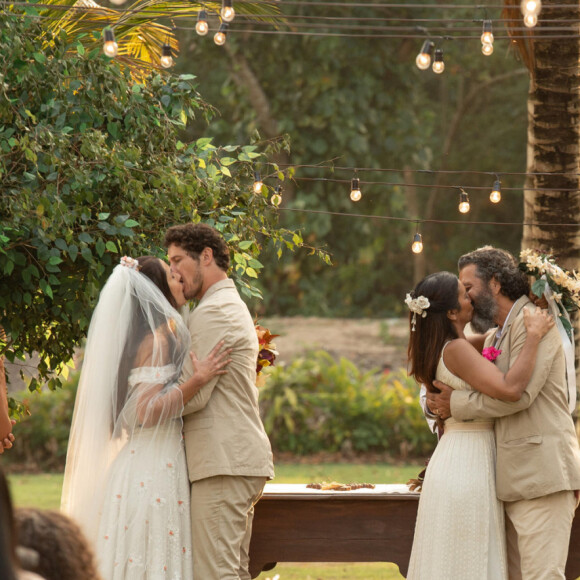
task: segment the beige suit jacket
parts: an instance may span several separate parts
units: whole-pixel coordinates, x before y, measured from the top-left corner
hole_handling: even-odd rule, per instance
[[[491,398],[476,391],[454,391],[451,396],[451,415],[460,420],[495,418],[495,430],[497,450],[497,462],[496,477],[498,499],[506,501],[536,498],[560,491],[580,489],[580,450],[572,419],[568,409],[565,364],[564,355],[558,331],[554,327],[542,340],[539,347],[533,374],[520,401],[510,403]],[[521,297],[514,305],[498,345],[501,353],[495,362],[502,372],[507,373],[525,343],[526,333],[523,317],[523,308],[532,304],[527,297]],[[484,345],[489,347],[493,339],[493,332]]]
[[[247,307],[240,297],[231,278],[212,285],[186,320],[192,339],[191,348],[201,361],[221,339],[225,340],[225,348],[233,348],[227,374],[216,377],[204,386],[186,405],[184,411],[184,438],[187,458],[189,478],[191,482],[218,475],[257,476],[273,478],[274,474],[271,446],[260,417],[258,403],[258,390],[255,383],[258,343],[255,327]],[[182,381],[192,377],[193,367],[188,357],[182,373]]]

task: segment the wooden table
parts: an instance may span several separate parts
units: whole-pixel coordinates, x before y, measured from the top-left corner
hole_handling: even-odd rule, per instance
[[[250,574],[254,579],[263,571],[270,570],[279,562],[392,562],[397,564],[402,575],[406,577],[412,544],[419,494],[410,492],[405,485],[377,485],[374,490],[365,489],[343,492],[331,492],[308,489],[304,484],[267,484],[262,499],[256,504],[250,552]],[[574,580],[580,576],[580,512],[577,512],[573,527],[566,573],[567,580]]]

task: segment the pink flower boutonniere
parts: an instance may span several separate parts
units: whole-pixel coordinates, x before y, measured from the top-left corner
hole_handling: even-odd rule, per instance
[[[482,350],[482,353],[483,357],[492,362],[496,360],[496,358],[500,355],[502,351],[499,349],[494,348],[496,347],[487,347]]]

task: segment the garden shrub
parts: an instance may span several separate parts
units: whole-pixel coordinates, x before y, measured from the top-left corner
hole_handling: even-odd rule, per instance
[[[428,429],[419,404],[419,388],[403,369],[385,374],[374,371],[362,372],[350,361],[344,358],[337,361],[325,351],[315,351],[298,358],[286,365],[279,364],[264,370],[265,383],[260,389],[260,405],[265,427],[275,452],[288,452],[299,455],[343,451],[383,453],[396,458],[425,457],[431,453],[437,440]],[[73,372],[60,390],[22,393],[16,396],[30,408],[31,414],[24,417],[14,428],[16,439],[14,447],[2,457],[2,463],[10,471],[63,471],[79,374]]]
[[[419,402],[419,388],[414,380],[403,370],[386,374],[375,371],[362,372],[350,361],[344,358],[336,361],[325,351],[314,351],[287,364],[268,368],[268,375],[260,394],[261,411],[265,427],[275,451],[284,451],[302,455],[320,452],[337,452],[346,448],[361,452],[384,452],[396,457],[425,456],[433,450],[436,440],[426,424]]]
[[[29,410],[14,427],[13,431],[16,439],[13,448],[4,453],[2,461],[4,466],[10,471],[62,471],[64,467],[74,404],[80,372],[70,373],[69,379],[63,383],[63,388],[52,391],[45,389],[33,392],[26,391],[16,394],[16,398]]]

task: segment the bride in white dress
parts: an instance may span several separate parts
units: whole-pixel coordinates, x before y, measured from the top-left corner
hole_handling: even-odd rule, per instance
[[[443,433],[428,466],[422,488],[407,580],[507,580],[506,546],[503,505],[496,497],[495,474],[495,440],[492,421],[459,422],[451,418],[439,423]],[[473,337],[470,342],[465,338],[464,328],[471,319],[473,308],[464,286],[454,274],[442,272],[425,277],[406,299],[410,309],[409,374],[431,391],[434,378],[456,389],[475,389],[501,400],[518,401],[531,376],[539,341],[554,324],[548,315],[538,309],[525,315],[527,337],[524,347],[505,377],[494,364],[482,356],[483,337]]]
[[[195,370],[193,378],[180,385],[178,381],[190,342],[189,332],[176,309],[185,304],[181,282],[173,277],[167,264],[155,257],[149,256],[137,259],[123,258],[103,288],[90,325],[74,412],[66,464],[61,509],[77,521],[95,548],[101,574],[105,580],[190,580],[194,577],[191,553],[190,504],[188,479],[182,436],[181,413],[184,405],[213,376],[227,372],[223,368],[229,361],[229,351],[221,351],[222,343],[217,344],[206,360],[200,361],[191,353]]]

